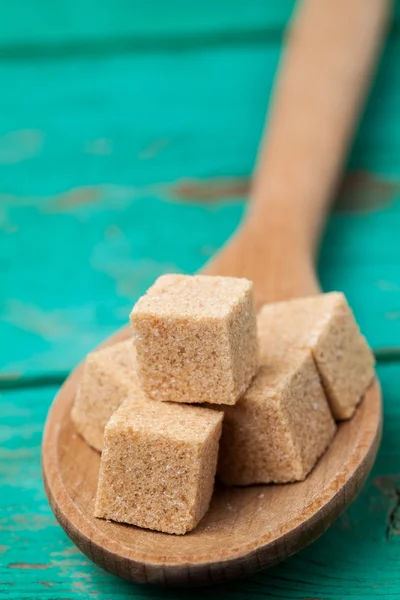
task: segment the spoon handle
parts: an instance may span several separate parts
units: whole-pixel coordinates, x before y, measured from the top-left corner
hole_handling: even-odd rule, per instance
[[[253,181],[250,206],[240,229],[224,249],[206,268],[207,272],[243,276],[253,278],[258,306],[265,302],[318,293],[319,289],[314,270],[314,261],[319,238],[352,135],[376,62],[390,8],[390,0],[336,0],[332,2],[317,0],[303,0],[294,19],[277,79],[270,114]]]

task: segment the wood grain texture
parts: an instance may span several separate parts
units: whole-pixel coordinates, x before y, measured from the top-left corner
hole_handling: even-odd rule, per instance
[[[391,12],[389,0],[354,0],[350,3],[345,0],[337,0],[334,5],[325,6],[319,0],[304,0],[299,5],[287,39],[286,49],[276,77],[272,103],[253,178],[248,210],[239,229],[222,251],[212,258],[205,270],[213,274],[249,277],[254,282],[256,303],[259,308],[266,302],[274,302],[318,293],[320,289],[315,270],[316,253],[334,193],[337,188],[342,167],[373,77]]]
[[[352,501],[361,488],[373,464],[380,440],[381,428],[381,395],[378,381],[374,382],[366,394],[354,418],[349,422],[341,424],[331,446],[306,481],[292,485],[256,486],[244,488],[217,488],[209,511],[195,530],[184,536],[169,535],[97,519],[93,515],[100,456],[77,435],[70,414],[82,368],[80,366],[62,387],[49,413],[44,434],[42,454],[43,472],[46,490],[53,512],[68,535],[86,555],[100,566],[121,577],[141,583],[151,583],[172,586],[201,585],[220,582],[247,575],[283,560],[314,540],[325,531]],[[112,342],[126,338],[127,334],[125,330],[113,337]]]
[[[245,202],[244,187],[236,184],[251,171],[283,35],[282,21],[276,20],[277,34],[268,32],[275,8],[279,12],[283,2],[230,3],[228,11],[224,2],[203,3],[203,20],[192,23],[182,2],[167,4],[174,27],[168,25],[167,42],[157,45],[163,3],[158,0],[150,16],[142,15],[145,44],[122,45],[106,39],[110,26],[119,36],[134,22],[120,23],[128,6],[104,2],[107,22],[92,19],[88,1],[67,12],[61,24],[54,1],[52,13],[38,5],[26,20],[19,17],[32,7],[29,2],[3,3],[0,114],[0,340],[0,370],[17,385],[41,386],[0,393],[0,595],[18,600],[125,599],[201,600],[205,591],[161,590],[132,584],[94,566],[62,532],[45,498],[40,471],[40,443],[47,410],[57,390],[54,386],[85,353],[124,323],[127,311],[153,278],[171,268],[193,273],[220,247],[239,222]],[[323,241],[319,272],[324,290],[344,290],[369,341],[376,349],[400,343],[400,248],[398,242],[400,220],[398,183],[400,143],[399,2],[395,2],[397,19],[388,38],[378,76],[347,163],[349,172]],[[207,588],[210,600],[245,599],[265,597],[277,599],[398,598],[399,590],[400,535],[398,491],[400,487],[400,429],[399,364],[377,367],[383,389],[385,418],[383,440],[371,477],[355,502],[318,541],[277,566],[240,581]],[[77,22],[94,37],[78,45],[73,38]],[[188,198],[178,191],[188,177],[200,191]],[[18,60],[7,61],[7,50],[18,45]],[[230,194],[219,193],[219,180],[230,181]],[[37,43],[37,53],[23,42]],[[178,26],[184,43],[175,40]],[[49,318],[53,326],[49,331],[43,324]],[[99,42],[92,52],[91,42],[96,36]]]

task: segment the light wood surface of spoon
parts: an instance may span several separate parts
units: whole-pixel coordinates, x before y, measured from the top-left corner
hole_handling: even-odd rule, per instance
[[[107,570],[130,580],[176,586],[208,584],[240,577],[283,560],[317,538],[346,508],[363,485],[375,458],[381,434],[381,394],[378,380],[372,383],[351,421],[340,424],[332,445],[306,480],[295,484],[231,488],[217,487],[209,511],[196,529],[185,536],[169,535],[97,519],[93,515],[100,455],[86,444],[75,431],[70,414],[82,369],[80,365],[63,385],[50,410],[45,427],[42,452],[43,475],[47,494],[54,513],[67,534],[88,557]],[[220,253],[205,268],[208,273],[249,277],[254,281],[257,304],[318,293],[319,287],[313,266],[320,234],[361,104],[374,66],[387,17],[389,3],[385,0],[304,0],[291,31],[276,90],[268,128],[256,171],[249,209],[241,227]],[[129,330],[122,330],[105,343],[110,344],[130,336]]]

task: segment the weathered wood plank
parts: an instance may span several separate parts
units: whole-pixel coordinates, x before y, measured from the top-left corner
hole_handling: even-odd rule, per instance
[[[9,391],[1,395],[2,417],[0,429],[0,593],[20,599],[48,599],[87,598],[92,595],[99,598],[169,598],[173,599],[202,598],[205,591],[168,591],[129,584],[106,573],[90,563],[73,545],[56,523],[45,499],[40,473],[40,440],[45,416],[55,388],[30,391]],[[388,365],[378,369],[383,387],[385,418],[383,442],[371,477],[356,502],[323,537],[311,546],[277,567],[239,582],[207,589],[207,596],[216,599],[247,598],[254,597],[335,599],[340,598],[397,597],[400,581],[398,566],[400,555],[400,440],[398,434],[400,426],[400,398],[398,388],[400,365]]]
[[[180,2],[132,3],[116,0],[112,4],[71,0],[61,20],[58,6],[18,0],[0,4],[0,372],[58,377],[108,334],[125,322],[131,304],[157,274],[172,269],[194,272],[223,242],[239,221],[280,50],[282,32],[293,5],[291,0],[269,3],[259,0],[244,3],[204,2],[188,9]],[[392,31],[373,92],[348,161],[350,174],[325,237],[319,269],[325,289],[341,288],[347,293],[363,328],[376,348],[400,343],[400,253],[397,240],[400,223],[400,121],[400,78],[398,70],[400,2],[396,2],[397,23]],[[168,592],[131,586],[95,568],[75,549],[53,519],[45,499],[40,476],[40,439],[46,411],[55,387],[2,393],[0,400],[0,596],[22,599],[115,598],[202,598],[205,592]],[[277,568],[247,580],[206,591],[211,598],[254,597],[291,598],[398,597],[400,453],[398,438],[400,423],[398,388],[399,365],[380,367],[385,403],[385,429],[382,447],[373,476],[357,502],[319,542]],[[195,178],[190,186],[181,180]]]
[[[252,44],[181,53],[150,53],[52,61],[1,63],[0,130],[0,259],[1,263],[0,338],[8,341],[0,347],[0,366],[3,373],[30,373],[69,369],[92,347],[126,321],[129,307],[156,276],[167,270],[195,271],[225,240],[239,220],[279,53],[278,44]],[[325,240],[320,270],[325,289],[340,288],[348,294],[363,328],[375,348],[398,344],[400,333],[399,303],[400,299],[399,250],[397,240],[399,226],[400,134],[398,112],[400,93],[397,58],[400,38],[392,36],[349,162],[354,171],[341,195],[341,212],[333,217]],[[192,186],[181,182],[186,177],[198,179]]]

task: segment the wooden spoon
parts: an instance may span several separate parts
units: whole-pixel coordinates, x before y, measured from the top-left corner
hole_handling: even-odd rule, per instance
[[[381,392],[376,379],[367,391],[353,419],[339,425],[334,442],[305,482],[287,485],[256,486],[245,488],[217,488],[209,512],[194,531],[184,536],[168,535],[93,518],[93,512],[100,456],[75,433],[70,414],[82,369],[80,365],[63,385],[50,410],[44,433],[42,458],[44,482],[51,506],[62,527],[82,551],[97,564],[122,577],[136,581],[172,585],[196,585],[229,580],[271,565],[294,553],[317,538],[345,510],[362,486],[373,464],[381,434]],[[386,0],[336,0],[332,2],[304,0],[291,32],[283,68],[279,77],[268,133],[255,178],[250,208],[241,228],[221,253],[206,268],[206,272],[250,277],[254,281],[257,303],[312,294],[320,291],[312,265],[319,234],[377,53],[388,11]],[[123,330],[106,343],[113,343],[129,336],[129,330]]]

